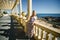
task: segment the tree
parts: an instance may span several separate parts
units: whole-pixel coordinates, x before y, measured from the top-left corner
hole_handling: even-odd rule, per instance
[[[5,10],[3,13],[4,14],[8,14]]]

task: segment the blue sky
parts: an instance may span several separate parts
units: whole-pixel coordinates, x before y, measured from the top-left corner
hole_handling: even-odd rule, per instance
[[[56,13],[54,14],[59,13],[60,15],[60,0],[32,0],[32,10],[36,10],[37,13]],[[22,0],[22,5],[23,11],[27,13],[27,0]],[[17,8],[18,10],[19,12],[19,4]]]
[[[32,0],[32,10],[36,10],[38,14],[39,13],[60,13],[60,0]],[[27,0],[22,0],[22,5],[23,3],[22,7],[23,5],[23,11],[27,12]]]

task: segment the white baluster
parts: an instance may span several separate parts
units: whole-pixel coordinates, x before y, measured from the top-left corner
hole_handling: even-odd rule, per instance
[[[53,36],[54,37],[51,33],[49,34],[48,35],[48,40],[52,40]]]
[[[41,39],[41,33],[42,31],[39,27],[39,32],[38,39]]]
[[[45,40],[47,39],[43,39],[41,40]]]
[[[35,24],[33,29],[34,35],[35,33]]]
[[[46,40],[46,36],[47,32],[45,31],[43,31],[43,36],[42,40]]]
[[[55,40],[60,40],[60,38],[59,37],[55,37]]]
[[[36,31],[35,36],[38,36],[38,27],[36,27]]]

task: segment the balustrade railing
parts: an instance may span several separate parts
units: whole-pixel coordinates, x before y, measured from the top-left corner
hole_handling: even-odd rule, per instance
[[[37,40],[60,40],[60,29],[54,28],[49,26],[45,26],[46,24],[44,25],[44,24],[40,25],[40,22],[37,21],[37,22],[34,23],[34,34]],[[48,25],[48,24],[47,24]],[[44,26],[43,25],[44,25]]]
[[[41,22],[37,21],[38,22],[35,21],[33,26],[34,26],[33,30],[34,28],[34,36],[36,39],[37,40],[60,40],[60,29],[54,28],[51,26],[47,24],[45,24]],[[14,18],[19,22],[17,23],[21,23],[22,25],[23,27],[24,25],[24,31],[27,32],[26,28],[27,29],[26,23],[27,24],[26,20],[22,19],[19,19],[19,18],[15,16]]]

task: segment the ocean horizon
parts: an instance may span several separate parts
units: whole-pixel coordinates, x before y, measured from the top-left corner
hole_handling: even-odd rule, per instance
[[[51,13],[50,15],[50,13],[46,14],[48,13],[43,14],[41,13],[37,13],[37,16],[38,18],[50,16],[51,17],[60,17],[60,12],[58,15],[57,13],[55,14]]]

